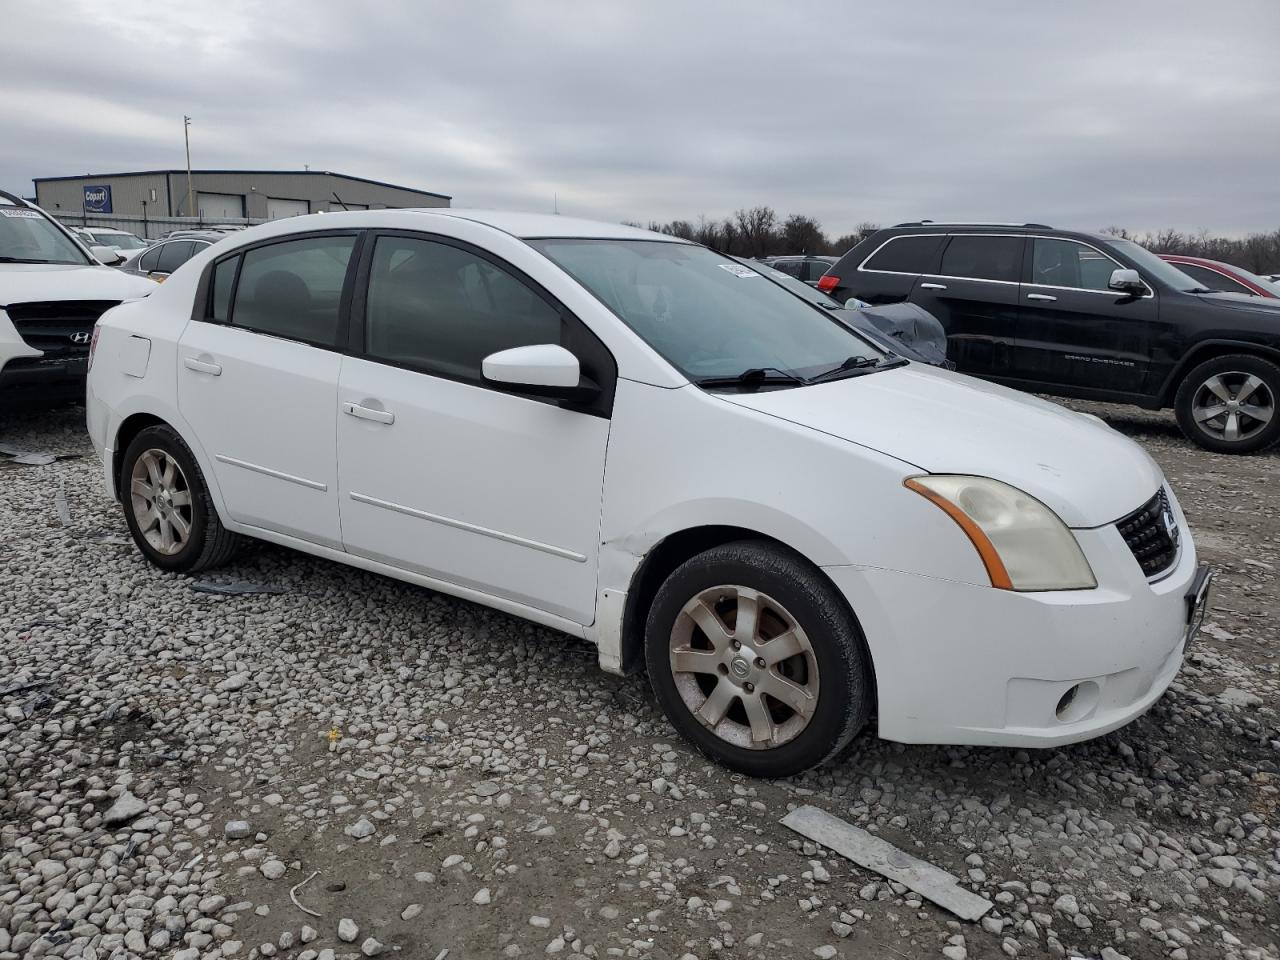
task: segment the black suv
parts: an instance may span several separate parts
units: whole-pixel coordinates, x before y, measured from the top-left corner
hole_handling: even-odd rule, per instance
[[[934,314],[948,331],[948,355],[959,371],[1022,389],[1068,397],[1135,404],[1148,409],[1174,407],[1181,430],[1198,445],[1217,452],[1246,453],[1263,449],[1280,438],[1280,302],[1213,292],[1132,241],[1032,224],[963,224],[922,221],[880,230],[853,247],[819,280],[818,288],[839,300],[853,297],[875,304],[910,300]]]

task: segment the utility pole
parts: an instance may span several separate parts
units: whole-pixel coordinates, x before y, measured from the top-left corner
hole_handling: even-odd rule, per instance
[[[187,183],[188,187],[186,211],[188,217],[192,216],[193,204],[193,198],[189,135],[189,129],[191,122],[191,118],[184,115],[184,138],[186,150]]]

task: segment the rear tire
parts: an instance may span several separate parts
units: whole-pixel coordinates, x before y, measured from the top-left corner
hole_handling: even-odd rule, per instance
[[[1174,407],[1180,429],[1188,439],[1205,449],[1218,453],[1247,454],[1264,450],[1280,439],[1280,410],[1276,407],[1280,394],[1280,366],[1254,355],[1237,354],[1216,357],[1198,365],[1186,374],[1176,393]]]
[[[192,453],[178,433],[165,424],[142,429],[129,445],[122,460],[121,475],[117,479],[128,526],[138,549],[156,566],[172,572],[193,573],[219,566],[231,559],[242,539],[224,528],[209,495],[208,488]]]
[[[686,561],[660,586],[647,618],[645,647],[648,670],[655,695],[675,728],[705,755],[731,769],[756,777],[787,777],[828,761],[847,745],[870,717],[874,695],[872,667],[859,626],[830,581],[800,556],[766,541],[741,541],[715,547]]]

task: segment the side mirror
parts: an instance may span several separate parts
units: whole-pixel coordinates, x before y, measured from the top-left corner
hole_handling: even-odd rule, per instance
[[[90,249],[91,254],[102,264],[110,266],[116,266],[125,262],[125,258],[114,248],[105,246],[92,246]]]
[[[1133,295],[1144,295],[1147,287],[1136,270],[1124,268],[1120,268],[1113,271],[1108,285],[1110,289]]]
[[[519,388],[521,392],[544,396],[580,401],[588,399],[596,394],[599,388],[595,383],[582,376],[578,359],[568,350],[558,344],[539,344],[500,351],[485,357],[482,363],[482,373],[486,380]]]

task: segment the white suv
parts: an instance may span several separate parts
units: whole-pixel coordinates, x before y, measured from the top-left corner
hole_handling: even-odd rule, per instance
[[[89,381],[89,429],[139,549],[161,569],[194,572],[229,559],[240,536],[255,537],[483,603],[595,643],[604,669],[626,673],[646,665],[657,697],[675,726],[709,756],[750,775],[785,776],[831,758],[875,715],[880,736],[902,741],[1047,747],[1100,735],[1144,713],[1176,675],[1207,592],[1184,516],[1158,468],[1142,449],[1096,420],[1033,398],[889,355],[800,298],[708,248],[641,230],[562,217],[453,210],[355,212],[293,218],[248,230],[194,257],[148,298],[104,315]]]
[[[0,405],[13,396],[37,393],[42,397],[82,397],[92,331],[100,314],[128,298],[145,296],[156,287],[142,278],[128,276],[97,261],[70,232],[40,209],[15,196],[0,191]],[[105,257],[115,258],[113,251],[94,249]]]

